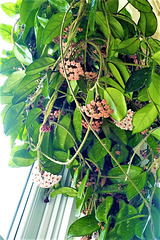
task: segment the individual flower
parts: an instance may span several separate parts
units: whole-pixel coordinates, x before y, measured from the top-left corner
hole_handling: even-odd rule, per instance
[[[102,124],[102,121],[98,122],[100,121],[93,121],[91,125],[93,129],[94,130],[98,132],[99,132]],[[89,126],[86,121],[82,120],[82,126],[87,129],[88,129]]]
[[[144,135],[150,130],[147,129],[143,131],[142,130],[141,134]]]
[[[130,130],[131,132],[133,128],[132,121],[134,113],[130,108],[127,112],[127,116],[123,119],[120,121],[116,121],[114,120],[115,125],[120,128],[126,130]]]
[[[44,171],[40,171],[38,164],[35,164],[35,165],[32,172],[32,181],[37,185],[42,188],[50,188],[57,184],[61,179],[62,177],[60,174],[59,176],[51,174],[50,172]]]
[[[103,99],[102,101],[98,101],[92,100],[89,105],[88,103],[87,106],[83,106],[82,109],[83,113],[84,111],[85,113],[88,117],[96,118],[94,119],[100,119],[101,117],[108,118],[112,113],[113,115],[113,111],[112,108],[111,110],[109,105],[107,105],[107,101]]]

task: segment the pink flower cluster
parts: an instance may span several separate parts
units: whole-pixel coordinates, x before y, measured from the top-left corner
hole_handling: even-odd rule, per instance
[[[102,124],[102,121],[98,122],[100,121],[93,121],[91,125],[93,129],[94,130],[98,132],[99,132]],[[87,129],[88,129],[89,125],[87,123],[87,121],[86,123],[83,119],[82,122],[82,126]]]
[[[49,188],[54,186],[55,185],[61,180],[62,176],[60,174],[59,176],[55,175],[52,174],[46,171],[40,171],[38,166],[37,163],[34,167],[33,171],[32,172],[32,181],[37,185],[42,188]]]
[[[104,100],[98,101],[92,100],[89,105],[88,103],[87,106],[83,106],[82,109],[83,113],[84,111],[85,113],[88,117],[96,118],[94,119],[100,119],[102,117],[107,118],[112,114],[113,114],[114,111],[112,109],[111,110],[109,105],[107,105],[107,101],[103,99]]]
[[[67,60],[67,62],[65,59],[65,65],[67,76],[69,80],[73,80],[74,81],[79,80],[80,75],[83,76],[84,76],[84,72],[82,68],[80,63],[75,61],[76,60],[71,61]],[[59,68],[60,72],[63,76],[64,78],[65,76],[63,68],[62,61],[59,65]]]
[[[97,73],[93,72],[85,72],[85,77],[89,79],[93,80],[97,78]]]
[[[130,130],[131,132],[133,128],[132,121],[134,113],[130,108],[127,112],[127,116],[119,122],[120,121],[116,121],[114,120],[116,126],[120,128],[126,130]]]
[[[46,124],[44,124],[41,129],[42,132],[51,132],[50,126]]]

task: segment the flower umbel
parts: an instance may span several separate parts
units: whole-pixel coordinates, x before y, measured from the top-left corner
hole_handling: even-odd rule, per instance
[[[94,119],[100,119],[102,117],[107,118],[112,114],[113,114],[114,111],[112,109],[111,110],[109,105],[107,105],[107,101],[103,99],[104,100],[98,101],[92,100],[89,105],[88,103],[87,106],[83,106],[82,109],[83,113],[84,111],[85,113],[88,117],[96,118]]]
[[[116,121],[114,120],[116,126],[120,128],[126,130],[130,130],[131,132],[133,128],[132,121],[134,113],[130,108],[127,112],[127,116],[119,122],[120,121]]]
[[[39,166],[36,164],[34,167],[34,168],[32,172],[32,181],[37,185],[42,188],[49,188],[54,186],[55,185],[61,180],[62,176],[60,174],[59,176],[51,174],[50,172],[44,171],[40,171]]]

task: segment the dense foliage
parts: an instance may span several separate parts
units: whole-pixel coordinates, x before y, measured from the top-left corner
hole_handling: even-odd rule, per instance
[[[85,239],[90,239],[93,233],[101,240],[160,239],[160,190],[158,183],[160,176],[159,164],[160,158],[160,42],[152,37],[157,28],[157,20],[151,6],[147,0],[128,0],[127,4],[121,9],[118,8],[119,0],[32,0],[17,0],[17,3],[0,4],[4,12],[15,20],[15,26],[0,24],[0,34],[4,40],[13,44],[13,51],[4,51],[5,57],[1,59],[1,74],[8,77],[0,90],[1,103],[5,105],[2,115],[5,134],[10,136],[12,149],[9,165],[13,167],[31,166],[36,160],[33,176],[34,182],[40,186],[49,189],[44,201],[47,202],[49,197],[54,197],[58,194],[64,194],[75,198],[77,210],[76,216],[84,215],[72,224],[68,231],[68,238],[75,236],[81,236]],[[64,166],[68,168],[72,176],[72,185],[61,187],[60,181]],[[131,5],[140,12],[138,23],[134,22],[131,15],[126,9],[127,5]],[[21,141],[22,145],[16,145],[16,139]]]

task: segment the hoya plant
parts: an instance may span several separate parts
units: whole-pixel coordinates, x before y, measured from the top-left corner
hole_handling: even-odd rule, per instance
[[[13,27],[6,24],[0,24],[0,33],[2,38],[13,45],[12,51],[3,51],[5,56],[1,58],[1,75],[8,76],[0,92],[1,104],[6,104],[1,114],[5,135],[10,136],[12,149],[9,167],[21,167],[34,165],[32,176],[33,180],[39,187],[47,189],[44,196],[45,202],[59,194],[75,198],[77,219],[68,229],[67,239],[74,237],[85,239],[95,238],[101,240],[160,239],[160,189],[159,185],[160,177],[160,47],[160,41],[153,37],[157,27],[157,19],[150,4],[147,0],[128,0],[125,6],[120,9],[118,0],[17,0],[16,3],[7,3],[1,4],[2,10],[16,22]],[[72,181],[69,186],[60,186],[64,168],[67,168],[71,175]],[[133,21],[131,13],[127,11],[127,5],[131,5],[139,14],[138,22]],[[17,146],[17,139],[22,143]]]

